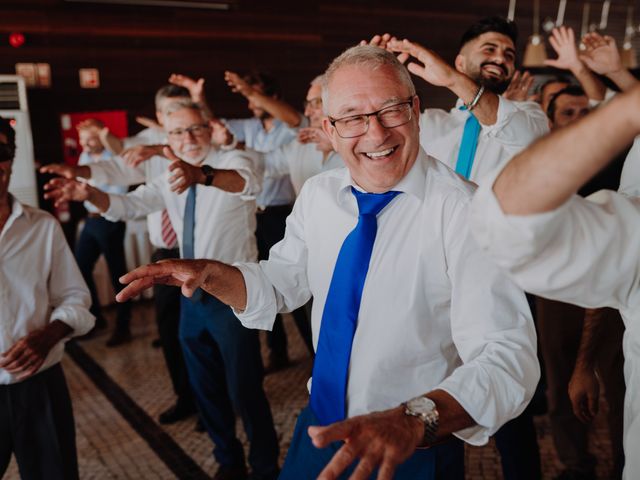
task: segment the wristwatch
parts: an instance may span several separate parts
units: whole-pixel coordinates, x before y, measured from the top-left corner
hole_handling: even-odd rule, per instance
[[[215,171],[211,166],[207,165],[204,165],[200,167],[205,177],[204,186],[211,186],[215,175]]]
[[[420,396],[412,399],[403,404],[405,409],[404,413],[407,415],[419,418],[424,423],[424,435],[421,443],[419,446],[423,447],[432,445],[436,442],[439,419],[439,415],[435,403],[430,399],[424,396]]]

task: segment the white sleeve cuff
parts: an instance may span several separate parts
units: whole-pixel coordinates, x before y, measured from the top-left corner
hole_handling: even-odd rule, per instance
[[[232,265],[240,270],[244,278],[247,297],[246,309],[242,312],[234,310],[234,314],[246,328],[266,330],[272,331],[275,318],[278,312],[276,299],[273,287],[261,269],[260,264],[250,263],[239,263]]]

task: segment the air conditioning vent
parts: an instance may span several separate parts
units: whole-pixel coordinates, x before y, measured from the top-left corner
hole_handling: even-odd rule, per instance
[[[20,110],[20,100],[18,84],[17,82],[0,82],[0,110]]]

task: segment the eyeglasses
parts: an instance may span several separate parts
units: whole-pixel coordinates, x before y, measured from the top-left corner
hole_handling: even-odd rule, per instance
[[[322,98],[320,97],[317,97],[305,100],[303,104],[305,110],[308,106],[314,109],[321,108],[322,106]]]
[[[380,125],[386,128],[394,128],[408,123],[411,119],[412,106],[414,96],[403,102],[392,105],[371,113],[350,116],[337,119],[329,117],[329,120],[336,130],[339,136],[343,138],[353,138],[361,136],[367,133],[369,126],[371,116],[375,116]]]
[[[210,131],[210,126],[207,124],[196,124],[198,125],[193,125],[187,128],[178,128],[168,132],[168,136],[175,138],[180,138],[186,133],[195,137],[202,137]]]

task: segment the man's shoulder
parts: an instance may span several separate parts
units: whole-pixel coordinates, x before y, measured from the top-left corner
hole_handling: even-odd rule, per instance
[[[470,201],[477,187],[476,184],[463,178],[448,166],[444,163],[429,155],[425,155],[424,159],[427,169],[426,182],[427,180],[427,191],[432,190],[439,193],[454,197],[466,203]]]
[[[20,204],[24,218],[33,226],[38,226],[39,228],[56,229],[60,228],[58,220],[50,213],[42,209],[21,203]]]

